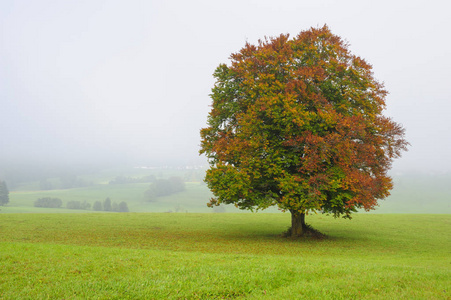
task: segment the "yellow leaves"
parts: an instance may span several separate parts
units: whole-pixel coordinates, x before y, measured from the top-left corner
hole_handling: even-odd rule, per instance
[[[255,46],[247,43],[241,51],[231,55],[232,66],[220,65],[214,75],[217,81],[213,90],[213,109],[209,117],[209,127],[201,131],[201,153],[205,153],[211,160],[212,169],[206,174],[209,185],[218,200],[236,204],[242,208],[262,207],[277,202],[285,209],[295,208],[304,211],[325,209],[334,213],[347,215],[356,207],[372,208],[378,198],[386,197],[391,186],[386,174],[394,157],[398,157],[407,145],[402,127],[391,121],[379,117],[385,103],[386,92],[381,84],[373,78],[370,65],[350,53],[345,43],[325,26],[304,31],[292,40],[286,35],[266,39]]]

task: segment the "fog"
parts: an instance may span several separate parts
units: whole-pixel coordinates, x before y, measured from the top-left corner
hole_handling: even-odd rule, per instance
[[[394,164],[394,170],[401,172],[420,171],[445,172],[451,170],[451,121],[449,117],[451,88],[449,71],[451,67],[450,6],[446,1],[252,1],[114,1],[110,0],[70,1],[36,1],[4,0],[0,4],[0,164],[4,163],[119,164],[165,165],[170,164],[203,164],[205,159],[198,156],[200,128],[205,126],[211,100],[208,95],[214,83],[212,73],[218,64],[227,62],[229,55],[243,47],[246,41],[254,43],[260,38],[287,33],[294,35],[312,26],[328,25],[333,32],[349,42],[351,51],[373,64],[376,79],[384,82],[388,92],[386,114],[406,127],[410,150]]]

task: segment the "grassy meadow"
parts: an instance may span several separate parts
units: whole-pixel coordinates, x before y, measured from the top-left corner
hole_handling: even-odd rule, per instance
[[[0,219],[0,299],[285,299],[451,299],[451,215],[377,214],[357,214],[352,221],[318,215],[308,216],[307,221],[329,237],[321,240],[293,240],[280,237],[280,233],[289,226],[290,214],[267,214],[121,213],[88,213],[84,214],[1,214]]]
[[[205,184],[201,183],[204,170],[172,170],[120,169],[78,176],[87,186],[62,189],[60,178],[48,178],[54,189],[41,191],[39,181],[24,182],[11,189],[9,204],[0,208],[0,299],[451,299],[451,203],[450,175],[438,176],[403,175],[394,178],[395,187],[390,197],[380,203],[380,207],[371,213],[357,213],[351,221],[320,215],[308,215],[307,222],[328,236],[324,239],[293,240],[280,237],[290,224],[290,215],[272,208],[261,213],[244,213],[232,206],[209,209],[206,204],[212,195]],[[146,201],[145,192],[151,183],[108,184],[117,176],[139,178],[149,175],[162,179],[177,175],[185,181],[185,191],[167,196],[159,197],[153,202]],[[91,204],[108,198],[117,203],[125,200],[131,213],[96,212],[92,210],[73,210],[65,208],[68,201],[85,201]],[[35,200],[45,197],[56,197],[63,201],[63,208],[40,208],[32,206]]]

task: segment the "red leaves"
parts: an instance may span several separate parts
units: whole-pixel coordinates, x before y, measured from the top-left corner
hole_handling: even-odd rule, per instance
[[[371,209],[377,204],[377,200],[388,196],[393,183],[387,174],[393,159],[399,157],[409,144],[404,140],[404,129],[393,121],[381,115],[387,94],[382,85],[373,78],[371,67],[366,61],[350,53],[345,43],[325,26],[304,31],[291,40],[287,34],[259,41],[258,45],[247,44],[237,53],[231,55],[232,66],[220,65],[214,75],[217,81],[212,91],[213,109],[209,116],[208,127],[201,131],[202,140],[201,151],[210,158],[211,168],[207,174],[206,180],[218,200],[233,203],[243,208],[265,207],[276,202],[283,209],[292,209],[305,212],[318,210],[347,216],[357,208]],[[228,172],[221,173],[225,165]]]

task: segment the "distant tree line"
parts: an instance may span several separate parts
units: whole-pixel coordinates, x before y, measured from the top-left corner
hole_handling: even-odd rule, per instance
[[[102,211],[121,212],[129,212],[129,209],[127,203],[123,201],[118,204],[115,202],[111,202],[110,198],[106,198],[103,202],[103,203],[100,201],[96,201],[93,206],[93,210],[96,211]]]
[[[45,198],[40,198],[35,201],[34,204],[35,207],[52,208],[60,208],[62,205],[62,200],[58,198],[44,197]]]
[[[121,184],[140,183],[145,183],[154,182],[156,179],[157,178],[153,175],[150,175],[138,178],[137,178],[121,176],[118,176],[114,179],[109,182],[109,184],[113,185],[114,184]]]
[[[159,197],[166,196],[184,191],[185,189],[185,182],[179,177],[172,177],[168,179],[161,179],[157,180],[151,184],[149,188],[145,193],[145,199],[150,202],[155,201]]]
[[[86,202],[87,201],[80,202],[82,201],[69,201],[68,203],[67,201],[66,208],[69,209],[87,210],[88,210],[91,208],[91,204]]]
[[[0,206],[3,206],[9,203],[9,191],[8,189],[5,181],[0,181]]]
[[[129,212],[129,209],[127,203],[123,201],[118,204],[115,202],[111,202],[110,198],[106,198],[104,202],[96,201],[92,207],[93,211],[100,211],[123,212]],[[34,204],[35,207],[51,208],[60,208],[62,205],[62,200],[58,198],[44,197],[45,198],[40,198],[35,201]],[[91,204],[84,201],[69,201],[66,205],[66,209],[87,210],[91,209]]]

